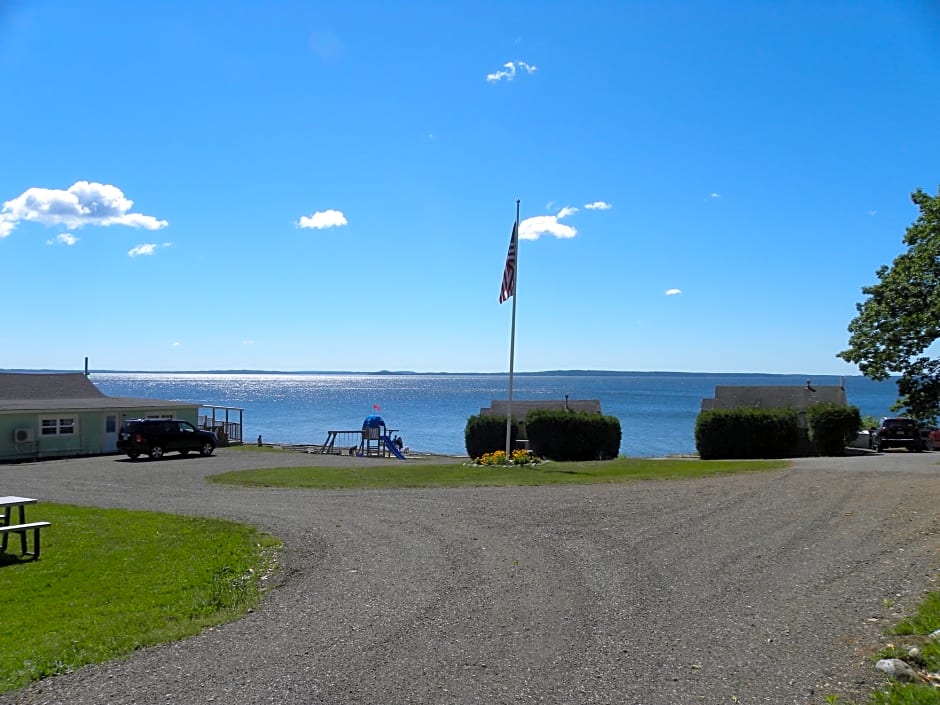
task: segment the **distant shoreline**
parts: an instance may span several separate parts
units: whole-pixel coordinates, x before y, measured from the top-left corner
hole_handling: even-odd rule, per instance
[[[308,370],[296,371],[245,369],[171,370],[144,370],[90,369],[88,374],[212,374],[225,375],[344,375],[367,376],[508,376],[508,372],[440,371],[435,372],[400,370],[359,371],[353,370]],[[810,378],[863,378],[861,374],[809,373],[801,372],[776,373],[764,372],[708,372],[672,371],[666,370],[652,371],[594,370],[570,369],[572,370],[515,371],[513,376],[559,376],[582,377],[605,376],[694,376],[737,377],[741,376],[764,377],[789,377],[798,376]],[[0,370],[4,373],[67,373],[84,372],[84,370],[42,368],[38,369],[10,368]]]

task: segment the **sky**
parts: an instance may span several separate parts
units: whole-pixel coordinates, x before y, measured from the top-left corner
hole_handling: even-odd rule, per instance
[[[918,188],[936,196],[940,183],[940,4],[926,0],[575,2],[484,1],[162,2],[0,0],[0,292],[6,324],[0,330],[0,369],[82,369],[86,357],[92,370],[206,370],[494,372],[516,371],[572,369],[858,375],[858,369],[836,357],[848,344],[847,327],[877,269],[904,251],[902,237],[919,214],[909,197]],[[501,304],[499,293],[518,201],[520,221],[516,296]]]

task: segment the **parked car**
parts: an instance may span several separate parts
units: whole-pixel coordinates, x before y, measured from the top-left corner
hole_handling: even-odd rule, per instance
[[[922,436],[924,439],[926,450],[940,450],[940,429],[932,427],[928,427],[922,430]]]
[[[169,452],[178,452],[184,456],[191,451],[197,451],[204,456],[210,456],[217,445],[217,436],[212,432],[198,429],[188,422],[174,419],[135,419],[125,421],[121,429],[117,443],[117,448],[134,460],[142,454],[147,454],[152,459],[159,459]]]
[[[903,447],[916,452],[923,450],[924,444],[917,422],[912,419],[903,417],[899,418],[884,418],[876,433],[874,447],[876,451],[880,452],[887,448],[896,447]]]

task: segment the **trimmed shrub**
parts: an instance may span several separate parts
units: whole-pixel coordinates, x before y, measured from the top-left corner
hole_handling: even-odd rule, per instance
[[[798,415],[794,409],[761,409],[749,407],[705,410],[698,415],[695,428],[696,448],[701,459],[744,459],[785,457],[793,453],[799,442],[800,435]]]
[[[473,459],[480,458],[485,454],[500,450],[505,451],[507,418],[503,416],[490,416],[476,415],[468,418],[465,428],[465,445],[468,456]],[[518,433],[517,423],[514,422],[511,431],[511,445],[514,446]]]
[[[810,438],[820,456],[840,456],[844,454],[845,447],[855,439],[861,427],[861,416],[858,408],[854,406],[846,406],[827,402],[811,405],[807,410],[807,419]]]
[[[533,409],[525,417],[525,427],[530,449],[536,456],[560,461],[579,460],[592,460],[614,458],[618,456],[621,442],[621,426],[618,418],[589,412],[562,411],[539,409]]]

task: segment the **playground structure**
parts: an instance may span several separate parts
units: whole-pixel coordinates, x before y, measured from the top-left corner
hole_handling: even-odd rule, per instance
[[[381,416],[374,414],[366,417],[360,430],[356,431],[344,430],[330,430],[325,443],[320,447],[319,452],[323,454],[347,454],[359,457],[388,457],[393,456],[402,460],[407,459],[398,444],[392,438],[390,434],[397,433],[399,429],[388,429]]]

